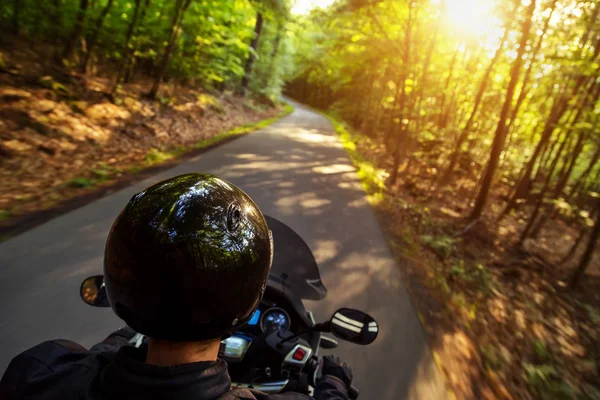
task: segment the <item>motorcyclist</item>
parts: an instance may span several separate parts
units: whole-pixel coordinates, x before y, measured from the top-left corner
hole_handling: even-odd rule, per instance
[[[220,341],[251,319],[263,295],[272,261],[273,245],[271,233],[261,212],[248,195],[232,184],[213,176],[202,174],[187,174],[163,181],[134,196],[117,218],[109,234],[105,249],[104,268],[106,290],[113,311],[130,327],[115,332],[104,341],[88,350],[74,342],[59,340],[45,342],[19,355],[12,360],[0,383],[0,399],[196,399],[310,399],[306,395],[292,392],[270,395],[241,388],[232,388],[226,362],[218,359]],[[314,399],[347,399],[353,375],[347,365],[332,357],[325,357],[320,378],[316,380]],[[127,345],[136,331],[148,337],[148,345],[138,348]]]

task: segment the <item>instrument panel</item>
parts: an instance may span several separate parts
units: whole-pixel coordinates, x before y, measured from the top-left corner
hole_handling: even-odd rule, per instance
[[[271,306],[264,307],[262,304],[255,312],[247,324],[251,328],[250,330],[258,333],[258,329],[262,333],[266,333],[272,330],[289,330],[291,327],[291,319],[288,312],[282,308],[278,307],[269,307]]]
[[[281,308],[274,307],[266,310],[263,314],[260,320],[260,327],[262,332],[265,333],[275,330],[275,331],[284,330],[289,330],[291,326],[291,320],[287,312]]]

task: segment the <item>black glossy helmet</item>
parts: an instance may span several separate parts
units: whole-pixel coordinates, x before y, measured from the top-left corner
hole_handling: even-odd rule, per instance
[[[105,250],[104,269],[108,297],[114,312],[133,329],[152,338],[174,341],[195,341],[218,338],[228,334],[249,320],[262,298],[272,261],[273,250],[271,233],[260,210],[248,195],[232,184],[213,176],[204,174],[186,174],[159,183],[134,196],[117,218],[109,234]]]

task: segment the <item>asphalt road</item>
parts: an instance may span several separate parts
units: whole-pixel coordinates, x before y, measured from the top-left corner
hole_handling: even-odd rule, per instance
[[[321,319],[327,319],[338,307],[347,306],[367,311],[380,322],[380,334],[376,343],[365,347],[343,343],[335,352],[352,366],[362,399],[438,399],[446,396],[441,376],[426,345],[423,331],[403,283],[401,275],[359,182],[355,170],[327,120],[302,106],[296,104],[294,113],[265,129],[226,144],[134,185],[48,222],[0,245],[0,324],[0,373],[4,371],[13,356],[31,346],[48,339],[67,338],[89,347],[123,324],[107,309],[95,309],[84,304],[79,297],[79,288],[83,278],[101,273],[104,242],[113,219],[133,195],[148,186],[163,179],[187,172],[210,172],[231,181],[249,193],[264,212],[286,223],[305,239],[316,256],[328,294],[325,300],[306,304]]]

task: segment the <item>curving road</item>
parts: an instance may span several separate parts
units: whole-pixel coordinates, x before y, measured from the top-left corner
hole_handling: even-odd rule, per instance
[[[379,321],[381,329],[378,340],[371,346],[363,347],[342,343],[336,352],[353,367],[356,383],[363,399],[434,399],[447,397],[441,377],[426,344],[423,331],[402,281],[401,276],[350,161],[326,119],[295,103],[296,112],[267,128],[223,145],[128,188],[64,215],[0,245],[0,324],[0,374],[4,371],[13,356],[31,346],[50,338],[68,338],[89,347],[123,324],[109,310],[90,308],[79,299],[79,285],[85,277],[101,273],[104,242],[112,221],[133,194],[162,179],[187,172],[210,172],[233,182],[249,193],[264,212],[288,224],[306,240],[320,264],[322,278],[328,290],[328,297],[322,302],[308,302],[307,306],[321,319],[326,319],[340,306],[356,307],[370,313]]]

